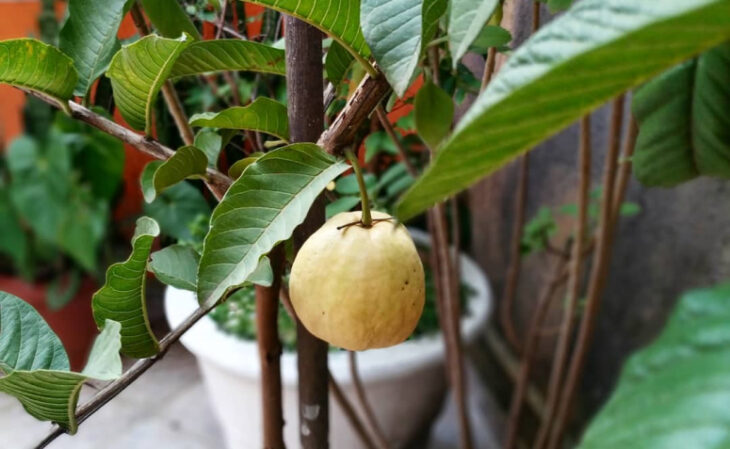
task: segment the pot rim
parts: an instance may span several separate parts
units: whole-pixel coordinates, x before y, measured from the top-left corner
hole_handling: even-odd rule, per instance
[[[255,341],[245,340],[220,331],[212,318],[206,316],[181,337],[181,343],[200,360],[212,363],[227,371],[246,378],[259,379],[260,367],[258,348]],[[358,352],[358,372],[363,383],[372,383],[395,377],[401,377],[427,366],[442,363],[445,351],[440,332],[408,341],[392,347]],[[493,300],[490,286],[484,273],[470,257],[461,252],[460,257],[462,282],[470,286],[473,292],[467,304],[468,314],[461,319],[461,332],[463,341],[470,344],[484,331],[492,309]],[[194,293],[168,286],[164,296],[165,315],[171,328],[176,327],[199,306]],[[346,350],[329,352],[329,367],[334,377],[343,383],[351,383],[349,362]],[[281,374],[283,385],[294,387],[297,383],[297,369],[296,352],[283,352],[281,359]],[[415,242],[428,245],[430,241],[429,235],[421,230],[408,228]]]

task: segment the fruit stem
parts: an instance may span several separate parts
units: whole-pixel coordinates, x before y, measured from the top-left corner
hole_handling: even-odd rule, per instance
[[[348,148],[345,153],[353,168],[359,186],[361,201],[362,213],[361,222],[364,227],[372,227],[372,218],[371,216],[369,199],[362,171],[357,159],[352,150]]]

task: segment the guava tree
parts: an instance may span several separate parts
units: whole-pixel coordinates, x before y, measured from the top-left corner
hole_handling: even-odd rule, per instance
[[[582,161],[590,160],[586,118],[593,109],[616,97],[595,238],[587,239],[587,184],[582,185],[572,259],[558,270],[571,286],[543,422],[538,439],[551,448],[559,445],[582,367],[606,272],[612,233],[629,164],[619,162],[624,94],[672,66],[701,54],[699,62],[681,66],[676,76],[688,77],[705,65],[728,62],[711,56],[730,36],[730,0],[582,0],[538,31],[539,3],[535,9],[535,34],[514,52],[508,51],[509,33],[498,24],[514,4],[495,0],[252,0],[285,16],[283,49],[275,31],[260,43],[225,22],[240,2],[216,2],[215,39],[202,39],[198,24],[176,0],[70,0],[58,47],[32,39],[0,41],[0,82],[11,84],[159,160],[146,167],[140,183],[146,198],[151,200],[189,179],[202,180],[217,201],[201,251],[168,250],[149,263],[153,242],[160,233],[160,224],[147,216],[138,220],[129,258],[108,268],[105,285],[94,295],[93,312],[101,331],[87,368],[81,373],[70,372],[63,348],[42,320],[18,297],[1,295],[0,390],[17,397],[31,415],[58,425],[38,446],[43,447],[64,432],[71,432],[152,366],[194,324],[244,284],[256,284],[260,347],[262,356],[265,448],[283,448],[276,310],[287,249],[306,251],[308,237],[325,223],[323,190],[352,166],[362,198],[361,210],[322,228],[327,245],[335,246],[327,258],[307,253],[291,276],[292,303],[297,314],[301,420],[308,428],[300,435],[304,448],[327,448],[327,344],[312,333],[353,350],[396,343],[408,336],[413,319],[394,325],[387,312],[370,316],[391,326],[382,334],[381,326],[348,327],[349,320],[365,319],[366,307],[333,327],[325,304],[342,291],[382,288],[396,308],[420,298],[423,280],[400,223],[425,213],[433,239],[432,264],[437,280],[442,325],[449,353],[449,378],[460,402],[462,447],[472,446],[465,410],[457,298],[445,201],[511,161],[525,156],[532,147],[583,117]],[[370,213],[369,190],[356,153],[368,134],[371,115],[387,130],[413,183],[396,204],[394,217]],[[286,104],[258,94],[243,99],[234,86],[232,106],[216,112],[199,110],[189,118],[176,87],[187,78],[215,74],[254,73],[257,78],[286,77]],[[151,331],[146,312],[145,283],[148,268],[164,283],[196,291],[201,307],[180,326],[159,341]],[[424,83],[413,101],[416,132],[425,152],[409,154],[387,120],[386,112],[416,81]],[[592,247],[595,252],[577,343],[568,362],[582,261]],[[234,135],[246,137],[257,151],[240,156],[227,174],[219,170],[221,155]],[[382,286],[382,253],[390,251],[392,267],[416,269],[406,293],[394,281]],[[114,104],[127,126],[111,120],[94,108],[102,84],[112,88]],[[127,12],[134,18],[140,39],[122,46],[116,37],[119,25]],[[88,402],[77,406],[80,387],[89,377],[110,382]],[[471,51],[484,55],[482,83],[467,73],[461,59]],[[395,227],[384,245],[349,244],[348,239],[365,238]],[[338,277],[329,289],[316,290],[317,272],[331,269]],[[720,125],[702,128],[706,140],[690,142],[692,150],[728,131]],[[467,112],[454,124],[454,105],[472,93],[478,94]],[[170,116],[179,135],[164,141],[161,123]],[[658,149],[643,156],[656,167],[670,159]],[[676,180],[714,170],[711,162],[676,176]],[[374,268],[364,278],[349,277],[347,266]],[[123,373],[119,352],[139,360]],[[637,128],[632,126],[626,134],[626,148],[633,149]],[[517,417],[522,400],[519,383],[513,404]],[[550,8],[568,8],[571,2],[550,0]],[[516,348],[529,354],[533,338]],[[512,426],[508,445],[513,444],[517,428]],[[320,300],[313,309],[317,294],[334,295]],[[529,377],[529,362],[519,375]],[[366,431],[362,437],[376,447]]]

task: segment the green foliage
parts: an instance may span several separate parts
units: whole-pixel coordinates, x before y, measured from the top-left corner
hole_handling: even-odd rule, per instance
[[[454,115],[454,107],[452,98],[443,90],[430,81],[422,86],[415,97],[414,108],[415,125],[419,135],[423,140],[432,150],[436,150],[447,135],[449,134]]]
[[[175,63],[170,74],[172,78],[208,73],[227,71],[244,71],[264,73],[285,76],[285,55],[283,50],[259,43],[234,39],[222,39],[220,40],[194,42],[183,51]]]
[[[177,150],[173,156],[161,164],[157,165],[152,178],[152,183],[153,189],[146,188],[144,193],[147,202],[152,202],[157,195],[172,186],[186,179],[204,178],[208,164],[208,157],[199,149],[193,146],[186,146]],[[154,192],[154,196],[150,193]]]
[[[549,208],[543,206],[538,211],[536,215],[529,221],[525,224],[521,241],[521,254],[528,254],[545,250],[550,238],[555,232],[557,228],[554,218]]]
[[[154,239],[160,234],[160,228],[155,221],[147,217],[141,217],[138,221],[132,241],[132,252],[126,261],[114,264],[108,268],[104,286],[93,295],[92,302],[92,308],[95,320],[98,326],[102,327],[106,320],[117,321],[122,324],[121,333],[122,351],[125,355],[136,358],[150,357],[159,351],[158,341],[151,330],[147,315],[145,290],[148,259]]]
[[[730,3],[723,0],[667,0],[660,2],[636,2],[632,0],[584,0],[540,30],[515,52],[461,121],[451,138],[444,144],[430,167],[404,197],[398,208],[399,219],[405,220],[491,173],[615,95],[646,80],[663,69],[728,39],[730,30],[724,19],[730,12]],[[565,89],[572,85],[588,86],[585,89]]]
[[[61,51],[72,58],[79,75],[74,91],[75,95],[82,97],[86,96],[92,84],[106,69],[114,53],[121,47],[117,37],[117,32],[123,18],[126,0],[113,0],[101,2],[93,0],[69,0],[68,5],[68,19],[61,30],[59,38],[59,44]]]
[[[62,109],[68,110],[67,101],[71,98],[78,79],[78,75],[73,62],[70,58],[54,47],[33,39],[14,39],[10,40],[0,41],[0,82],[40,92],[54,98]]]
[[[449,47],[452,58],[453,68],[455,69],[458,63],[468,50],[470,46],[479,35],[487,22],[500,4],[500,0],[452,0],[450,13],[448,23],[448,29]]]
[[[228,173],[231,178],[235,180],[239,178],[246,168],[252,164],[265,153],[257,152],[247,157],[235,162],[229,169]]]
[[[633,100],[633,110],[640,128],[633,160],[633,168],[638,180],[647,186],[672,186],[692,179],[699,175],[706,175],[730,178],[730,115],[717,112],[730,110],[730,84],[724,81],[730,76],[730,44],[726,43],[706,52],[697,59],[689,61],[673,68],[638,89]]]
[[[354,60],[354,57],[340,44],[336,41],[333,41],[329,48],[325,57],[324,66],[327,78],[334,86],[338,86],[344,79]]]
[[[660,336],[650,345],[634,354],[625,364],[617,386],[608,402],[594,419],[584,434],[579,449],[613,448],[642,449],[682,448],[705,449],[724,447],[728,440],[728,422],[730,415],[727,405],[730,398],[730,285],[724,284],[712,288],[690,291],[683,295]]]
[[[182,8],[178,0],[139,0],[142,6],[146,15],[161,36],[171,38],[178,38],[183,34],[187,34],[198,40],[201,39],[200,34],[186,13]]]
[[[485,53],[491,47],[495,47],[500,50],[504,50],[511,41],[512,37],[511,33],[507,30],[497,25],[486,25],[473,42],[471,47]]]
[[[183,245],[177,244],[152,253],[149,268],[162,283],[181,289],[192,291],[196,291],[197,280],[196,279],[200,256],[192,247]]]
[[[254,271],[262,256],[268,253],[278,242],[288,239],[296,226],[303,221],[311,204],[332,179],[347,169],[349,165],[330,156],[313,144],[294,144],[267,153],[249,166],[233,184],[224,198],[214,211],[211,218],[211,229],[205,240],[198,276],[198,298],[202,304],[213,304],[233,288],[242,285]]]
[[[188,241],[193,238],[189,224],[194,222],[200,216],[210,216],[210,207],[200,191],[189,182],[181,182],[163,191],[153,202],[144,204],[143,209],[144,213],[156,221],[159,225],[162,233],[175,239]]]
[[[232,107],[217,113],[208,112],[196,114],[190,118],[191,126],[243,130],[248,130],[266,133],[287,141],[289,140],[289,127],[286,106],[278,102],[265,97],[257,97],[249,106],[239,107]]]
[[[81,385],[90,378],[101,380],[111,380],[121,375],[122,367],[119,351],[120,345],[119,323],[107,321],[91,352],[87,366],[81,374],[70,371],[68,357],[59,339],[33,307],[16,297],[0,291],[0,327],[3,333],[0,342],[0,371],[4,374],[0,379],[0,391],[17,398],[29,414],[40,420],[56,422],[70,433],[75,433],[77,426],[75,411]]]

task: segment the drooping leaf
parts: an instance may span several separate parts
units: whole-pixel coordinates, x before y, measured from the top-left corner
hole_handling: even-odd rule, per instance
[[[178,0],[140,0],[146,16],[154,26],[160,35],[170,38],[178,38],[185,32],[197,40],[202,39],[199,32],[183,9]]]
[[[140,186],[144,198],[147,203],[154,201],[157,196],[157,192],[154,185],[154,175],[159,167],[163,164],[163,161],[152,161],[147,164],[140,175]]]
[[[257,97],[249,106],[239,107],[232,107],[217,113],[208,112],[196,114],[190,118],[190,124],[193,126],[229,129],[250,130],[270,134],[286,141],[289,141],[289,127],[286,106],[278,102],[265,97]]]
[[[178,39],[172,39],[162,38],[155,35],[149,35],[129,45],[125,46],[113,57],[107,73],[112,82],[115,102],[123,117],[129,125],[138,130],[144,130],[147,135],[151,134],[152,116],[152,109],[163,83],[167,80],[180,53],[192,42],[188,35],[184,35]]]
[[[652,80],[636,91],[633,101],[633,110],[640,128],[633,160],[634,171],[639,181],[648,186],[673,186],[702,174],[730,178],[730,117],[717,112],[730,109],[730,84],[723,81],[730,76],[730,44],[726,43],[707,51],[698,58],[675,67]]]
[[[191,291],[196,291],[196,278],[200,256],[195,250],[188,246],[176,244],[152,253],[149,268],[161,282],[174,287]]]
[[[449,47],[452,57],[454,70],[458,63],[485,26],[499,4],[499,0],[452,0],[448,24],[448,29]]]
[[[361,14],[360,18],[365,39],[370,47],[377,62],[397,95],[402,96],[405,92],[416,69],[420,55],[422,31],[422,0],[363,0],[361,6]]]
[[[194,146],[202,150],[206,155],[208,159],[208,165],[211,167],[216,167],[218,162],[219,156],[225,143],[223,137],[218,133],[213,130],[203,129],[196,134],[194,142]]]
[[[170,77],[175,78],[192,75],[224,71],[246,71],[266,73],[285,76],[285,55],[284,51],[265,44],[235,39],[222,39],[218,40],[194,42],[183,51],[173,66]]]
[[[118,50],[120,46],[117,36],[118,29],[123,17],[126,0],[112,0],[101,2],[93,0],[69,0],[68,5],[68,18],[60,32],[59,39],[59,47],[64,53],[72,58],[79,75],[74,92],[77,96],[85,97],[92,84],[106,69],[114,53]]]
[[[157,221],[163,234],[179,240],[189,241],[193,238],[190,227],[192,223],[202,215],[207,217],[210,213],[210,208],[203,194],[189,182],[181,182],[165,190],[152,202],[143,204],[143,210],[145,214]]]
[[[431,149],[436,150],[444,138],[449,134],[454,115],[454,106],[452,98],[443,90],[431,82],[428,82],[417,92],[414,103],[414,116],[416,128],[419,135],[423,140]]]
[[[725,19],[730,13],[730,3],[724,0],[667,0],[660,2],[638,2],[631,0],[583,0],[539,31],[514,53],[461,121],[451,138],[444,145],[427,171],[401,200],[397,212],[401,221],[409,218],[449,195],[463,189],[502,166],[617,94],[641,83],[662,70],[729,38],[730,30]],[[564,86],[581,86],[568,89]]]
[[[333,41],[329,48],[325,57],[324,67],[326,72],[327,79],[335,86],[338,86],[344,79],[355,58],[340,44],[336,41]]]
[[[293,16],[318,28],[326,33],[345,47],[367,68],[371,67],[368,61],[370,51],[361,31],[360,26],[360,2],[349,0],[326,0],[319,2],[302,2],[298,0],[253,0],[249,3],[258,4]]]
[[[724,447],[730,437],[728,426],[730,411],[727,406],[730,401],[730,285],[725,284],[711,288],[691,291],[681,298],[664,330],[652,344],[634,354],[625,364],[617,386],[611,397],[586,430],[578,449],[618,448],[633,449],[654,449],[677,448],[710,449]]]
[[[68,109],[67,101],[71,98],[78,79],[78,75],[72,60],[56,48],[34,39],[25,39],[0,40],[0,82],[40,92],[54,98],[64,110]]]
[[[185,146],[178,149],[172,157],[157,167],[152,178],[152,183],[155,196],[149,198],[152,192],[148,189],[144,189],[145,197],[149,202],[154,201],[154,197],[169,187],[189,178],[200,178],[205,176],[208,163],[208,159],[205,153],[193,146]]]
[[[238,179],[246,168],[258,160],[265,153],[258,152],[250,154],[250,156],[235,162],[229,169],[228,174],[233,180]]]
[[[92,296],[92,307],[94,318],[98,326],[102,326],[106,320],[112,320],[121,323],[122,352],[130,357],[141,358],[152,356],[158,352],[159,348],[157,340],[151,330],[147,314],[145,289],[147,265],[153,241],[160,234],[160,228],[154,220],[147,217],[142,217],[137,220],[137,224],[132,241],[132,253],[126,261],[114,264],[108,268],[106,275],[106,281],[103,287]]]
[[[0,369],[4,376],[0,377],[0,391],[17,398],[29,414],[40,420],[56,422],[70,433],[75,433],[77,426],[75,411],[81,386],[89,377],[101,380],[110,380],[121,375],[119,322],[107,321],[101,334],[97,337],[86,368],[82,374],[69,371],[68,357],[59,339],[33,307],[16,297],[4,292],[0,292]]]
[[[209,304],[214,303],[232,288],[242,285],[254,271],[262,256],[266,254],[279,242],[289,238],[295,227],[303,221],[312,203],[329,182],[349,167],[347,163],[335,159],[313,144],[294,144],[267,153],[247,168],[233,184],[212,214],[210,231],[206,237],[198,275],[198,298],[201,303]]]

